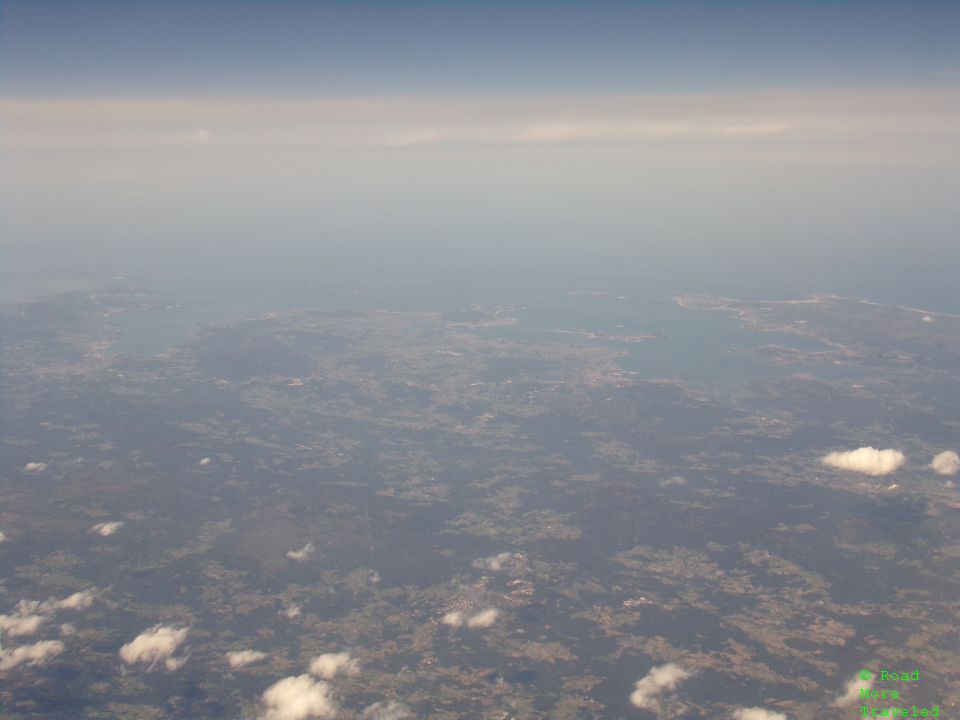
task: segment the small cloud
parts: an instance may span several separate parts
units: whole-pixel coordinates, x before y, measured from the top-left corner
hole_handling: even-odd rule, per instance
[[[212,132],[203,128],[197,128],[184,136],[184,143],[191,145],[204,145],[210,143],[214,136]]]
[[[74,635],[76,632],[76,628],[73,624],[65,623],[61,624],[59,629],[61,637],[68,637]]]
[[[434,143],[442,140],[444,136],[439,130],[429,129],[422,129],[399,135],[394,135],[383,140],[382,144],[387,147],[394,148],[401,148]]]
[[[46,622],[50,615],[59,610],[84,610],[90,607],[100,593],[96,588],[75,593],[61,600],[50,599],[43,602],[32,600],[20,600],[14,613],[7,615],[0,615],[0,631],[11,637],[30,635],[34,633]]]
[[[412,713],[403,705],[396,701],[391,701],[387,702],[377,702],[365,708],[361,716],[361,720],[404,720],[414,717]]]
[[[300,549],[295,551],[293,550],[287,552],[286,557],[295,561],[305,561],[315,552],[315,548],[311,541]]]
[[[205,457],[201,459],[200,459],[198,463],[198,465],[203,466],[207,466],[211,464],[212,460],[210,457]]]
[[[258,662],[266,658],[267,654],[261,651],[249,650],[243,650],[241,651],[234,651],[226,653],[226,658],[229,665],[233,669],[241,668],[247,665]]]
[[[937,473],[943,475],[955,475],[960,469],[960,455],[954,451],[945,451],[935,455],[929,467]]]
[[[544,123],[526,127],[516,137],[514,141],[536,143],[603,142],[636,142],[661,140],[690,134],[693,128],[690,124],[682,121],[676,122],[638,122],[616,123],[597,121],[585,122],[560,122]]]
[[[499,615],[499,611],[494,608],[489,608],[475,614],[468,618],[466,622],[468,627],[472,629],[489,628],[495,623]]]
[[[123,521],[112,521],[110,522],[97,523],[90,528],[90,532],[96,533],[105,537],[112,535],[125,524]]]
[[[14,668],[21,664],[31,666],[42,665],[52,658],[61,654],[65,647],[61,641],[51,641],[47,640],[11,649],[0,649],[0,671]]]
[[[860,690],[868,690],[872,688],[873,682],[872,676],[867,679],[862,679],[858,673],[847,681],[843,694],[835,699],[833,705],[836,707],[846,707],[856,703],[860,699]]]
[[[634,691],[630,696],[630,703],[638,708],[650,710],[656,712],[659,708],[659,696],[665,692],[674,690],[680,682],[690,677],[690,673],[673,663],[663,665],[652,668],[645,676],[636,682]]]
[[[455,628],[461,627],[465,619],[464,613],[456,611],[451,611],[444,615],[441,621],[443,624]]]
[[[923,322],[927,323],[931,323],[935,322],[935,318],[933,316],[929,315],[923,315],[921,319],[922,319]]]
[[[2,543],[6,541],[7,539],[6,535],[1,530],[0,533],[0,543]]]
[[[330,695],[330,686],[325,682],[315,680],[307,674],[285,678],[271,685],[262,695],[263,702],[267,709],[265,720],[307,720],[311,718],[325,718],[334,716],[338,709]]]
[[[761,708],[739,708],[733,711],[732,716],[735,720],[787,720],[787,716],[784,713],[771,711]]]
[[[49,599],[43,602],[22,600],[18,603],[18,612],[22,615],[29,612],[54,613],[59,610],[75,610],[80,611],[88,609],[103,593],[95,587],[75,593],[61,600]]]
[[[716,128],[715,134],[721,137],[738,137],[761,136],[767,136],[780,134],[792,129],[791,126],[785,123],[751,123],[753,124],[733,125]]]
[[[293,605],[280,612],[286,617],[291,620],[298,618],[302,613],[302,609],[300,605]]]
[[[178,658],[167,658],[164,662],[165,669],[169,672],[173,672],[180,669],[185,664],[189,658],[189,656],[185,656]]]
[[[46,616],[35,614],[22,614],[18,613],[13,615],[0,615],[0,631],[2,631],[8,636],[15,637],[34,634],[46,620]]]
[[[21,472],[25,473],[30,474],[40,473],[44,471],[48,468],[48,463],[40,462],[28,462],[22,468]]]
[[[512,558],[512,554],[508,552],[504,552],[496,555],[485,558],[480,558],[473,561],[472,566],[477,569],[483,569],[494,572],[502,570],[504,564]]]
[[[59,601],[54,602],[53,609],[62,610],[75,610],[80,611],[88,609],[100,595],[96,589],[88,589],[88,590],[77,592]]]
[[[862,447],[854,450],[839,452],[832,452],[824,456],[821,461],[824,464],[838,469],[852,471],[874,476],[881,476],[894,472],[905,462],[906,458],[902,452],[892,449],[879,450],[872,447]]]
[[[172,659],[173,654],[186,638],[190,628],[177,628],[169,626],[156,625],[140,634],[132,641],[122,646],[118,652],[122,660],[128,664],[147,664],[150,671],[161,661],[169,672],[180,668],[187,658]]]
[[[314,658],[309,667],[309,672],[318,677],[329,680],[338,674],[351,675],[356,675],[359,671],[359,664],[358,660],[354,659],[345,651],[340,653],[326,653]]]

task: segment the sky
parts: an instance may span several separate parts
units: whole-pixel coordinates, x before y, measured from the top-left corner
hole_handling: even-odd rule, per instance
[[[884,294],[893,286],[944,298],[960,269],[958,192],[960,181],[960,2],[352,2],[0,2],[0,251],[7,279],[78,272],[152,273],[154,277],[286,276],[309,269],[361,277],[373,267],[420,279],[455,273],[494,278],[509,271],[536,283],[535,273],[647,273],[683,291],[723,281],[748,293],[770,290]]]

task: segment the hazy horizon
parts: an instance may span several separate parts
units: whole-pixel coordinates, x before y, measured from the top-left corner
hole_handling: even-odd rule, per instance
[[[319,278],[393,274],[398,282],[440,282],[459,273],[489,287],[499,273],[531,286],[559,276],[652,275],[674,289],[741,287],[744,294],[833,292],[953,308],[950,290],[960,266],[957,246],[960,131],[960,9],[952,3],[735,4],[723,3],[475,3],[85,4],[4,2],[0,19],[0,234],[8,295],[80,274],[150,275],[151,285],[196,276],[206,282],[296,277],[312,266]]]

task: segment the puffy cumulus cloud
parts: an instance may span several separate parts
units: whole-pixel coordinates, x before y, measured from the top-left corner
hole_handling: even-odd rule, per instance
[[[21,472],[29,474],[44,472],[47,468],[49,464],[42,462],[27,462],[23,467]]]
[[[105,537],[112,535],[125,524],[123,521],[112,521],[110,522],[97,523],[90,528],[90,532],[98,534]]]
[[[94,588],[78,592],[58,601],[48,601],[43,605],[52,602],[51,609],[56,610],[71,610],[82,611],[88,609],[95,601],[99,596],[99,592]]]
[[[779,712],[770,711],[762,708],[755,708],[739,708],[733,711],[732,716],[734,720],[787,720],[786,714]]]
[[[180,669],[185,664],[189,658],[188,656],[183,656],[179,658],[167,658],[164,662],[165,669],[169,672],[173,672]]]
[[[69,623],[61,624],[59,629],[61,637],[68,637],[74,635],[76,632],[76,627]]]
[[[824,456],[820,461],[824,464],[838,469],[852,471],[874,476],[881,476],[894,472],[905,462],[906,458],[902,452],[892,449],[879,450],[872,447],[862,447],[855,450],[836,452],[832,452]]]
[[[12,649],[0,649],[0,670],[8,670],[21,665],[35,666],[44,664],[50,659],[59,655],[63,652],[65,646],[62,642],[48,640],[22,646]]]
[[[22,614],[18,613],[13,615],[0,615],[0,631],[11,637],[30,635],[36,632],[39,628],[46,620],[46,616],[35,614]]]
[[[353,658],[346,652],[339,653],[325,653],[313,659],[309,667],[309,672],[314,675],[329,680],[338,674],[353,675],[359,673],[359,664],[358,660]]]
[[[460,627],[463,623],[465,619],[464,613],[457,611],[452,611],[445,614],[442,619],[441,622],[445,625],[456,628]]]
[[[258,662],[266,658],[267,654],[261,651],[249,650],[243,650],[241,651],[234,651],[226,653],[226,658],[230,667],[234,669],[243,667],[250,664]]]
[[[680,682],[690,677],[690,673],[673,663],[669,663],[651,669],[645,676],[636,682],[634,690],[630,696],[630,703],[638,708],[654,711],[659,710],[659,696],[665,692],[674,690]]]
[[[338,709],[330,694],[330,686],[325,682],[315,680],[307,674],[285,678],[271,685],[261,696],[267,711],[264,720],[307,720],[311,718],[325,718],[334,716]]]
[[[377,702],[365,708],[361,716],[361,720],[404,720],[414,717],[412,713],[403,705],[396,701],[391,701],[387,702]]]
[[[1,543],[5,542],[7,538],[5,534],[1,530],[0,533],[0,543]]]
[[[299,561],[305,561],[315,552],[315,548],[311,541],[309,542],[299,550],[291,550],[286,553],[286,557],[292,560]]]
[[[51,599],[42,602],[34,600],[20,600],[12,614],[6,615],[0,615],[0,631],[11,637],[30,635],[36,632],[40,627],[54,613],[60,610],[85,610],[91,606],[100,593],[96,588],[86,590],[75,593],[61,600]]]
[[[120,658],[128,664],[147,664],[150,671],[161,662],[169,672],[179,669],[188,658],[172,658],[173,654],[184,641],[189,633],[189,628],[178,628],[170,626],[155,625],[137,636],[133,641],[122,646],[119,651]]]
[[[496,555],[485,558],[481,558],[474,560],[472,564],[474,568],[496,572],[501,570],[504,564],[508,562],[512,557],[511,553],[507,552],[503,552]]]
[[[102,592],[96,588],[90,588],[86,590],[77,592],[60,600],[52,598],[42,602],[31,600],[22,600],[18,603],[17,612],[21,615],[37,612],[48,614],[61,610],[71,610],[82,611],[87,609],[101,596]]]
[[[212,463],[212,459],[209,457],[203,457],[205,458],[201,458],[198,462],[198,465],[203,466],[207,466]]]
[[[932,469],[937,473],[943,475],[955,475],[960,469],[960,455],[954,451],[944,451],[934,456],[929,466]]]
[[[843,694],[835,699],[833,705],[836,707],[846,707],[857,703],[860,697],[860,691],[872,689],[873,681],[872,677],[868,679],[862,679],[858,673],[848,680],[845,686]]]
[[[494,608],[488,608],[469,617],[466,621],[467,626],[472,629],[489,628],[495,623],[499,616],[499,611]]]
[[[300,605],[293,605],[281,611],[284,616],[291,620],[298,618],[302,614],[302,610]]]

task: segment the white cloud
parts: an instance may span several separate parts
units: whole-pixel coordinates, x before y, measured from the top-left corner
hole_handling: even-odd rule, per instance
[[[267,709],[265,720],[307,720],[311,718],[321,718],[332,717],[338,710],[330,695],[330,687],[326,682],[316,681],[307,674],[285,678],[273,684],[262,695],[263,702]]]
[[[733,720],[787,720],[786,714],[779,712],[770,711],[762,708],[738,708],[732,714]]]
[[[0,543],[1,543],[5,542],[7,538],[5,534],[1,530],[0,533]]]
[[[955,475],[960,469],[960,455],[954,451],[945,451],[935,455],[929,467],[937,473],[943,475]]]
[[[464,613],[456,611],[451,611],[444,615],[441,621],[442,623],[451,627],[457,628],[461,626],[465,619]]]
[[[226,658],[230,667],[235,669],[243,667],[250,664],[258,662],[266,658],[267,654],[261,651],[249,650],[243,650],[241,651],[234,651],[226,653]]]
[[[311,541],[309,542],[299,550],[291,550],[286,553],[287,558],[297,561],[305,561],[314,553],[315,548]]]
[[[76,628],[73,624],[65,623],[60,625],[59,631],[61,636],[66,637],[73,636],[76,632]]]
[[[434,143],[444,140],[444,134],[439,130],[428,128],[423,128],[412,132],[400,133],[392,133],[382,141],[383,146],[394,148],[401,148]]]
[[[645,676],[636,682],[634,691],[630,696],[630,701],[635,707],[655,711],[659,709],[659,696],[665,692],[673,690],[682,681],[690,677],[690,673],[673,663],[663,665],[652,668]]]
[[[209,457],[205,457],[200,460],[199,459],[198,465],[202,466],[206,466],[210,464],[213,460]]]
[[[186,663],[190,656],[184,656],[179,658],[167,658],[164,662],[165,669],[169,672],[173,672],[181,668]]]
[[[102,593],[96,588],[91,588],[86,590],[77,592],[61,600],[56,600],[52,598],[42,602],[31,600],[22,600],[18,603],[17,610],[18,614],[23,615],[36,612],[47,614],[54,613],[59,610],[75,610],[80,611],[88,609]]]
[[[821,463],[839,469],[852,471],[874,476],[886,475],[895,471],[905,462],[906,458],[902,452],[892,449],[879,450],[872,447],[862,447],[855,450],[829,453],[822,458]]]
[[[833,705],[837,707],[845,707],[856,703],[860,697],[860,689],[872,689],[873,682],[872,678],[864,680],[857,674],[847,681],[843,694],[835,699]]]
[[[437,144],[482,145],[514,145],[518,143],[585,143],[648,146],[681,143],[712,149],[780,148],[794,156],[809,155],[811,147],[821,150],[840,140],[854,140],[882,147],[928,149],[954,136],[960,101],[951,90],[912,90],[893,89],[842,93],[814,91],[606,96],[590,95],[462,98],[440,97],[383,97],[327,99],[271,99],[243,97],[213,101],[200,98],[3,99],[0,106],[5,131],[0,141],[5,147],[27,148],[98,147],[166,147],[215,143],[229,147],[399,147]]]
[[[207,129],[201,128],[197,128],[186,135],[184,138],[185,143],[191,145],[204,145],[209,143],[213,138],[213,133]]]
[[[162,661],[169,672],[180,668],[187,658],[172,658],[173,654],[186,638],[190,628],[177,628],[170,626],[156,625],[140,634],[132,641],[122,646],[119,651],[120,657],[128,664],[140,663],[148,665],[148,669],[152,669]]]
[[[532,143],[561,143],[598,141],[611,142],[620,142],[662,140],[673,137],[694,134],[696,128],[683,121],[654,122],[638,121],[627,123],[612,123],[608,121],[589,121],[585,122],[551,122],[525,127],[516,136],[516,141]]]
[[[309,672],[314,675],[328,680],[341,673],[347,675],[356,675],[359,671],[359,665],[358,660],[354,659],[346,652],[339,653],[326,653],[314,658],[309,667]]]
[[[88,589],[88,590],[77,592],[59,601],[53,603],[53,609],[65,609],[81,611],[89,608],[98,597],[99,595],[96,589]]]
[[[405,720],[414,716],[404,705],[396,701],[390,701],[388,702],[377,702],[365,708],[361,716],[361,720]]]
[[[40,665],[61,654],[65,647],[62,642],[48,640],[11,649],[0,649],[0,670],[8,670],[23,664],[30,666]]]
[[[34,634],[46,620],[46,616],[34,614],[18,614],[12,615],[0,615],[0,631],[11,637],[15,637]]]
[[[105,537],[112,535],[125,524],[123,521],[112,521],[110,522],[97,523],[91,527],[90,532],[93,532]]]
[[[472,566],[477,569],[483,569],[495,572],[501,570],[504,564],[512,558],[512,554],[508,552],[503,552],[496,555],[485,558],[480,558],[473,561]]]
[[[300,605],[293,605],[281,611],[287,618],[291,620],[295,619],[301,615],[302,611]]]
[[[75,593],[61,600],[50,599],[43,602],[32,600],[20,600],[14,613],[9,615],[0,615],[0,631],[11,637],[34,634],[49,617],[58,610],[84,610],[90,607],[100,593],[95,587],[87,590]]]
[[[47,469],[49,463],[39,462],[28,462],[23,466],[22,471],[24,473],[38,473],[42,472]]]
[[[496,621],[499,615],[499,611],[494,608],[488,608],[469,617],[466,622],[468,627],[474,629],[491,627]]]

